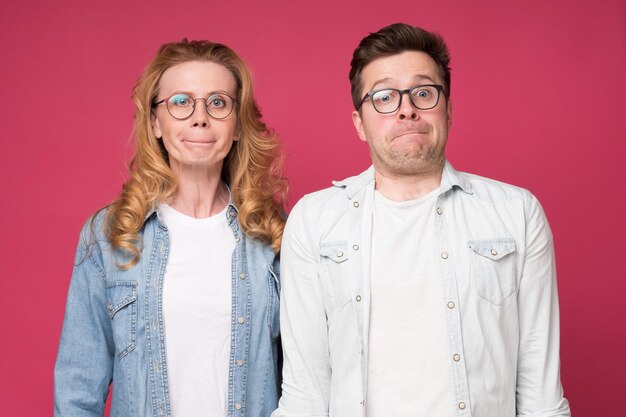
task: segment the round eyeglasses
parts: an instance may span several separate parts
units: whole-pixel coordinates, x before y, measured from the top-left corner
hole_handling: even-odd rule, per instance
[[[378,113],[385,114],[393,113],[401,106],[402,100],[402,96],[406,93],[409,97],[411,102],[414,107],[420,110],[428,110],[437,106],[442,91],[446,95],[443,86],[435,84],[428,84],[426,85],[419,85],[412,88],[403,90],[390,88],[371,91],[364,96],[359,103],[356,110],[359,110],[367,99],[370,99],[374,108]]]
[[[204,100],[207,113],[214,119],[224,119],[230,115],[233,109],[236,100],[225,93],[215,93],[206,98],[197,98],[185,93],[177,93],[168,98],[162,100],[152,105],[155,107],[160,104],[165,103],[168,111],[171,116],[178,120],[185,120],[192,116],[195,110],[197,100]]]

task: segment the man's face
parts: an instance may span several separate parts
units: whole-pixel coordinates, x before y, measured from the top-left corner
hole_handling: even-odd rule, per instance
[[[419,110],[413,106],[408,94],[403,94],[400,108],[391,114],[380,114],[374,108],[369,98],[365,101],[359,111],[352,112],[354,125],[361,140],[367,142],[376,171],[386,176],[423,175],[438,174],[442,168],[445,160],[445,148],[448,132],[451,122],[451,104],[441,92],[437,106],[428,110]],[[362,97],[369,91],[390,88],[402,90],[425,84],[436,84],[443,85],[443,80],[439,74],[435,61],[426,53],[415,51],[406,51],[399,54],[377,59],[365,66],[361,74]]]

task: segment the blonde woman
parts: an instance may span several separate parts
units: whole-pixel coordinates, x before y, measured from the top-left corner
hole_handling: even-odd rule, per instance
[[[113,384],[111,416],[219,416],[266,417],[276,408],[280,385],[278,308],[279,300],[278,252],[284,225],[281,208],[285,192],[276,139],[263,122],[254,100],[250,72],[239,56],[226,46],[205,41],[185,41],[163,45],[134,87],[136,150],[130,168],[130,177],[113,203],[96,214],[83,229],[77,251],[55,371],[55,416],[103,416],[109,388]]]

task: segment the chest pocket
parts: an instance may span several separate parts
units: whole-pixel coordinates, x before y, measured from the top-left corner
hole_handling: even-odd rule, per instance
[[[482,298],[496,305],[500,305],[510,296],[515,292],[515,275],[515,258],[514,254],[516,247],[514,239],[510,238],[501,238],[499,239],[477,240],[468,242],[468,246],[470,250],[470,274],[471,280],[477,294]]]
[[[352,298],[348,270],[348,259],[347,242],[329,242],[320,244],[320,278],[322,286],[329,298],[332,304],[339,307],[343,307],[349,304]]]
[[[112,323],[113,335],[116,348],[116,355],[121,359],[133,350],[136,345],[137,311],[137,281],[111,281],[106,283],[106,307]]]

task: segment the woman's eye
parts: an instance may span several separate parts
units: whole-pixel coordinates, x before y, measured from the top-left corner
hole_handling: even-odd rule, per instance
[[[211,101],[211,105],[214,107],[224,107],[226,104],[224,99],[220,97],[216,98],[213,98]]]
[[[190,105],[192,101],[190,97],[190,96],[184,94],[180,94],[174,96],[170,98],[170,103],[176,106],[188,106]]]

